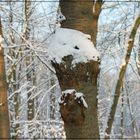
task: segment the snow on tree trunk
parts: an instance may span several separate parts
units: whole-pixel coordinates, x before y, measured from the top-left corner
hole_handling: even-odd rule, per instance
[[[91,39],[96,47],[96,42],[98,27],[98,21],[99,15],[101,11],[101,7],[103,3],[102,0],[99,1],[95,3],[91,0],[86,1],[78,0],[74,0],[76,1],[71,0],[67,1],[68,0],[61,0],[60,3],[61,10],[62,14],[66,17],[66,20],[62,21],[62,27],[65,28],[70,28],[81,31],[87,34],[89,34],[91,35]],[[93,3],[94,4],[94,8],[93,5]]]
[[[57,77],[58,77],[59,83],[62,91],[64,91],[61,98],[62,100],[66,89],[67,91],[69,89],[73,89],[76,91],[84,94],[86,103],[88,107],[86,107],[77,102],[75,95],[70,93],[66,97],[64,103],[60,103],[60,109],[61,115],[64,121],[64,125],[66,133],[67,138],[99,138],[98,118],[97,115],[97,77],[100,70],[99,68],[100,58],[100,57],[97,51],[94,47],[92,42],[90,40],[90,36],[78,31],[69,29],[64,29],[63,28],[56,30],[56,31],[52,36],[50,40],[50,42],[48,46],[48,54],[54,68],[55,68]]]

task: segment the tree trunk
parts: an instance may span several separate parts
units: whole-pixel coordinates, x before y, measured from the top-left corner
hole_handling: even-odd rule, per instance
[[[13,93],[17,90],[19,86],[16,82],[17,81],[17,77],[16,76],[17,72],[16,68],[17,69],[15,64],[13,64],[11,68],[11,72],[9,76],[8,74],[8,81],[11,83],[8,83],[12,86],[8,87]],[[15,40],[13,30],[12,31],[13,23],[13,14],[12,10],[13,12],[14,2],[13,4],[12,0],[9,0],[7,3],[10,8],[9,17],[9,34],[10,42],[11,44],[15,44]],[[14,104],[15,102],[14,106],[15,116],[14,116],[15,118],[13,119],[17,120],[19,119],[19,94],[17,93],[15,93],[14,98]],[[14,133],[17,135],[11,137],[14,139],[19,140],[19,136],[18,134],[20,125],[18,124],[20,123],[16,123],[15,127],[13,127],[14,131]],[[17,59],[18,55],[15,54],[15,52],[9,49],[9,54],[12,58],[13,59]],[[13,126],[12,123],[11,126]],[[12,118],[10,118],[11,119],[12,121]],[[11,128],[12,130],[12,127]]]
[[[77,64],[72,70],[71,58],[70,57],[72,56],[68,56],[63,59],[66,62],[62,64],[53,63],[52,61],[54,67],[56,71],[56,74],[58,78],[60,86],[62,91],[69,89],[75,89],[76,91],[84,93],[86,101],[88,105],[88,109],[80,105],[74,101],[75,97],[71,97],[67,99],[66,100],[67,105],[63,104],[60,104],[60,109],[61,115],[64,121],[64,125],[66,133],[66,137],[69,139],[88,138],[90,139],[95,138],[99,138],[99,133],[97,109],[97,97],[96,99],[97,93],[97,81],[96,83],[97,76],[99,72],[98,62],[94,61],[90,61],[86,63],[81,63]],[[88,72],[89,76],[86,76]],[[73,99],[73,104],[72,102]]]
[[[6,79],[5,68],[4,55],[4,51],[1,45],[1,42],[0,45],[0,139],[9,138],[10,138],[10,125],[9,116],[8,107],[7,92],[7,86]],[[1,18],[0,20],[0,34],[2,38],[2,29]]]
[[[70,0],[60,0],[60,5],[62,14],[66,17],[66,20],[62,21],[62,27],[67,28],[69,28],[81,31],[87,34],[91,35],[91,38],[94,44],[94,46],[96,46],[96,42],[98,27],[98,21],[99,15],[101,11],[101,7],[103,3],[102,0],[100,2],[96,2],[94,6],[94,11],[96,12],[93,12],[93,4],[94,4],[92,0],[85,1],[77,0],[76,1]]]
[[[72,65],[71,64],[71,56],[67,56],[64,60],[66,65],[68,65],[66,67],[62,64],[53,63],[53,65],[56,71],[56,74],[58,78],[60,86],[62,91],[69,89],[75,89],[76,91],[84,93],[88,107],[87,109],[81,106],[79,106],[79,104],[74,101],[74,97],[72,96],[68,99],[66,99],[68,105],[61,104],[60,109],[61,115],[64,121],[64,125],[66,133],[66,137],[69,139],[88,138],[92,139],[93,138],[99,138],[98,116],[97,111],[97,81],[96,83],[98,72],[99,74],[99,67],[98,62],[92,61],[90,61],[86,63],[80,63],[76,65],[73,69],[71,69]],[[93,14],[93,1],[91,0],[85,2],[76,0],[77,1],[69,0],[60,0],[60,5],[62,14],[66,17],[66,20],[62,21],[62,27],[67,28],[78,30],[90,35],[92,40],[94,44],[94,46],[96,46],[96,42],[98,21],[99,15],[101,11],[102,2],[96,2],[95,7],[95,11]],[[71,104],[71,100],[73,100],[73,104]],[[89,76],[87,76],[87,73],[89,73]]]

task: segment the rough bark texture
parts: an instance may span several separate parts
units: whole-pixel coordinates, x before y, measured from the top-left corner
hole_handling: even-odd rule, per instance
[[[0,43],[0,139],[9,138],[10,138],[10,127],[9,116],[8,107],[7,92],[7,86],[6,79],[5,70],[4,55],[4,51]],[[1,19],[0,22],[0,34],[2,37],[2,30]]]
[[[101,7],[103,3],[102,0],[97,2],[96,3],[94,9],[95,7],[95,11],[93,14],[93,0],[89,0],[85,1],[81,0],[61,0],[60,3],[61,10],[62,14],[66,17],[66,20],[62,21],[62,27],[66,28],[70,28],[78,30],[83,32],[87,34],[90,34],[93,42],[96,47],[96,42],[98,27],[98,21],[99,15],[101,11]]]
[[[92,61],[90,61],[86,63],[78,63],[73,69],[71,63],[73,59],[74,58],[70,55],[63,58],[63,63],[59,64],[52,62],[53,65],[56,71],[56,74],[58,78],[60,86],[62,91],[69,89],[75,89],[76,91],[84,93],[86,101],[88,105],[88,109],[84,108],[77,103],[74,99],[73,95],[69,95],[66,100],[67,100],[67,105],[60,105],[60,109],[61,115],[64,121],[64,125],[66,133],[66,137],[69,139],[73,139],[72,138],[77,140],[79,138],[99,138],[98,118],[97,117],[97,97],[96,99],[97,93],[97,81],[96,83],[97,76],[99,72],[98,62]]]

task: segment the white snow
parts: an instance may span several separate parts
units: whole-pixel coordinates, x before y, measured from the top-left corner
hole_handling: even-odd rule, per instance
[[[65,56],[72,55],[73,57],[72,66],[74,67],[76,63],[84,62],[88,62],[90,60],[98,61],[99,57],[100,57],[99,53],[98,53],[90,39],[91,39],[90,35],[88,35],[76,30],[64,28],[58,28],[55,32],[50,38],[48,46],[48,51],[49,59],[55,62],[59,63],[63,63],[62,57],[63,58]]]
[[[134,40],[132,39],[131,37],[129,40],[130,42]]]
[[[122,67],[126,65],[126,61],[124,60],[121,66]]]
[[[84,94],[80,92],[77,92],[76,94],[76,98],[80,98],[80,97],[84,96]]]
[[[97,0],[94,0],[93,9],[93,13],[95,13],[95,8]]]
[[[71,94],[77,91],[74,89],[68,89],[64,91],[62,91],[62,95],[65,94],[66,95],[67,94]]]
[[[68,94],[74,94],[75,96],[75,100],[79,99],[78,100],[78,103],[80,103],[80,100],[82,102],[84,107],[87,108],[88,108],[88,106],[84,98],[85,96],[83,93],[79,92],[78,92],[74,89],[68,89],[64,91],[62,91],[62,96],[67,97]],[[62,100],[60,97],[58,102],[62,104],[63,102],[65,106],[67,104],[65,103],[64,102],[65,99]]]
[[[0,34],[0,45],[2,43],[4,39],[3,38]]]
[[[71,94],[76,93],[76,90],[74,89],[68,89],[64,91],[62,91],[62,96],[67,97],[67,94]],[[64,103],[64,99],[63,101],[60,97],[58,100],[59,105],[60,104]]]
[[[75,96],[76,94],[76,100],[77,98],[80,99],[83,104],[85,108],[88,108],[88,106],[84,98],[84,94],[80,92],[76,92]]]
[[[136,63],[138,68],[140,68],[140,62],[138,54],[136,57]]]

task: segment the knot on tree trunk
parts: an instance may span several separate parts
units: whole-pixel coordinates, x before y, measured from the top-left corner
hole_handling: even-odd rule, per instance
[[[61,116],[65,123],[73,125],[82,125],[84,123],[85,117],[84,111],[88,106],[84,98],[84,94],[76,91],[77,90],[72,89],[68,89],[70,90],[66,90],[62,92],[62,95],[60,101],[59,100],[60,108]]]

